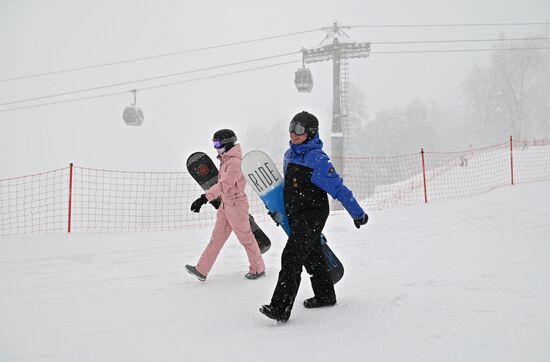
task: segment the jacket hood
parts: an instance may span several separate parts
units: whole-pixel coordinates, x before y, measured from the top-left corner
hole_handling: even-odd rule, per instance
[[[242,159],[242,153],[240,144],[236,144],[228,151],[223,153],[222,155],[218,156],[219,157],[222,159],[227,159],[233,157],[237,157],[241,159]]]

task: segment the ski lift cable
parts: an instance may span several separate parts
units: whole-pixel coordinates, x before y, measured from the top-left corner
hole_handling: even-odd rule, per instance
[[[475,39],[465,39],[443,40],[430,40],[408,41],[396,41],[374,42],[369,43],[375,45],[408,44],[421,44],[444,43],[456,43],[479,42],[492,42],[521,41],[550,40],[550,37],[534,37],[532,38],[497,38]]]
[[[49,102],[4,109],[0,109],[0,113],[26,109],[35,108],[58,104],[76,102],[85,100],[94,99],[118,95],[125,94],[129,92],[138,92],[161,88],[187,83],[195,82],[203,80],[227,76],[230,75],[263,69],[298,63],[302,61],[300,58],[295,60],[289,61],[267,65],[250,68],[207,76],[190,79],[141,88],[135,88],[131,90],[127,90],[114,92],[82,97]]]
[[[77,98],[74,98],[56,101],[44,103],[29,105],[17,107],[9,108],[0,110],[0,113],[26,109],[35,108],[52,105],[67,103],[75,102],[85,100],[100,98],[112,96],[117,95],[126,94],[130,91],[126,90],[125,91],[121,91],[102,94]]]
[[[437,24],[383,24],[361,25],[354,25],[348,26],[351,28],[402,28],[425,27],[471,27],[494,26],[541,26],[550,25],[550,22],[523,22],[521,23],[473,23]]]
[[[260,66],[249,68],[243,70],[239,70],[228,72],[207,76],[179,81],[152,86],[145,87],[136,89],[138,91],[144,91],[161,88],[177,85],[181,84],[194,82],[204,80],[241,73],[258,70],[280,66],[291,64],[299,63],[303,60],[299,59],[289,61],[268,65]]]
[[[115,61],[83,66],[64,69],[46,72],[37,73],[7,78],[0,79],[0,82],[5,82],[40,77],[51,75],[85,70],[134,62],[138,62],[153,59],[173,56],[190,53],[229,47],[251,43],[298,35],[320,31],[321,27],[316,29],[312,29],[270,36],[242,41],[238,41],[222,44],[171,52],[154,55]]]
[[[167,78],[179,76],[192,73],[211,70],[238,65],[282,57],[299,54],[302,51],[296,51],[292,52],[275,55],[236,62],[201,68],[179,72],[134,80],[121,82],[100,86],[77,90],[64,92],[53,94],[22,99],[0,103],[0,106],[3,106],[15,104],[50,98],[75,94],[110,88],[143,82]]]
[[[413,50],[407,51],[409,50],[387,51],[371,51],[370,55],[371,54],[401,54],[424,53],[445,53],[468,52],[503,51],[511,51],[534,50],[550,50],[550,47],[529,47],[525,48],[496,48],[474,49],[458,49],[436,50]]]

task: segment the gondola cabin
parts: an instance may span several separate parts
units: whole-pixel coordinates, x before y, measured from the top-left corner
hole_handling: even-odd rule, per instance
[[[144,117],[143,112],[140,108],[135,105],[128,105],[124,110],[123,115],[123,119],[126,125],[131,126],[139,126],[143,123]]]
[[[313,84],[313,80],[311,72],[308,68],[302,67],[304,68],[298,68],[295,73],[295,78],[294,82],[299,93],[300,92],[309,92],[312,90]]]

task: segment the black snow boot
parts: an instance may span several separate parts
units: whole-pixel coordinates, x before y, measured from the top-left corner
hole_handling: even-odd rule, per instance
[[[245,278],[250,280],[254,280],[259,278],[265,276],[265,271],[260,272],[256,273],[249,272],[244,275]]]
[[[320,300],[315,297],[313,297],[305,300],[304,300],[303,304],[305,308],[311,309],[312,308],[316,308],[328,306],[333,306],[336,304],[336,300],[332,301],[326,301]]]
[[[185,267],[188,273],[193,275],[202,282],[203,282],[206,280],[206,276],[197,271],[196,267],[195,266],[187,265]]]
[[[270,305],[262,305],[259,309],[260,312],[269,318],[280,322],[287,322],[290,316],[290,311],[286,311],[282,312],[277,308],[273,307]]]

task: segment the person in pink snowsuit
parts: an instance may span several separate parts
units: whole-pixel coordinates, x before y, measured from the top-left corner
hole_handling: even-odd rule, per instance
[[[218,158],[221,162],[217,183],[210,187],[208,191],[192,203],[191,210],[199,213],[201,206],[220,197],[221,204],[217,212],[216,222],[209,242],[195,266],[186,265],[187,271],[201,281],[205,281],[221,249],[233,230],[239,241],[245,249],[249,263],[249,270],[244,277],[248,279],[257,279],[265,274],[265,265],[257,242],[251,230],[248,214],[249,210],[249,204],[245,193],[246,181],[241,170],[242,153],[240,145],[235,143],[237,139],[235,133],[227,128],[215,133],[213,138],[214,146],[218,152]]]

